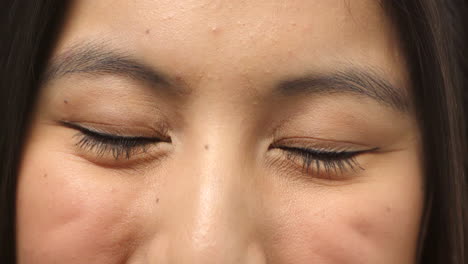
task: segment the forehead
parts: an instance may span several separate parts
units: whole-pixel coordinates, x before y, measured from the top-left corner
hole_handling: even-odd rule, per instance
[[[322,72],[346,63],[363,64],[381,69],[395,79],[402,73],[394,70],[400,68],[402,59],[395,32],[379,1],[371,0],[336,1],[318,0],[261,1],[255,0],[233,1],[211,0],[164,0],[156,1],[144,0],[138,1],[116,0],[81,0],[74,3],[61,41],[59,45],[59,50],[81,41],[105,42],[134,53],[151,64],[156,63],[161,67],[182,74],[206,72],[216,75],[268,73],[299,74],[313,70],[318,66]]]

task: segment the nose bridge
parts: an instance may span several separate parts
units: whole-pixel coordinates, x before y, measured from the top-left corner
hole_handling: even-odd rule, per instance
[[[242,251],[243,242],[245,242],[249,227],[241,222],[245,216],[245,210],[241,200],[237,199],[235,193],[239,191],[239,186],[234,186],[233,173],[223,169],[224,165],[218,165],[219,169],[213,168],[211,172],[204,170],[200,176],[199,187],[194,196],[192,213],[186,225],[187,233],[186,248],[188,251],[186,255],[189,259],[193,260],[197,259],[205,261],[214,260],[222,260],[226,263],[226,257],[237,251]]]
[[[258,247],[253,239],[252,233],[255,225],[251,212],[255,197],[251,196],[252,183],[250,165],[246,154],[248,150],[245,145],[238,143],[242,141],[242,135],[233,131],[234,122],[229,126],[215,126],[206,122],[202,130],[209,129],[210,133],[193,133],[199,136],[191,142],[199,143],[188,144],[184,157],[191,160],[190,169],[186,169],[181,177],[187,177],[190,181],[187,191],[179,197],[180,201],[172,201],[176,203],[181,202],[184,206],[182,214],[172,227],[170,254],[175,263],[254,263],[258,263],[259,256]]]

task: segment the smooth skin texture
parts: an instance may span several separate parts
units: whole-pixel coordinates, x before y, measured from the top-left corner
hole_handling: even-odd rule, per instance
[[[259,1],[162,0],[158,1],[82,0],[73,4],[40,95],[21,163],[17,199],[17,252],[20,264],[61,263],[250,263],[338,264],[414,263],[423,204],[423,179],[420,135],[411,102],[407,68],[395,29],[378,1],[365,0],[345,1],[313,0]],[[324,161],[311,161],[307,169],[296,148],[330,151],[362,151],[351,161],[334,168]],[[336,81],[337,72],[364,76],[377,76],[386,82],[387,92],[375,82],[361,82],[361,91],[348,83]],[[128,151],[114,145],[118,136],[150,139]],[[97,133],[115,136],[96,144]]]

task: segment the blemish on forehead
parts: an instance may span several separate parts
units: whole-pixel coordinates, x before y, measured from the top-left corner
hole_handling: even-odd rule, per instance
[[[150,33],[150,29],[146,29],[145,34],[149,34]]]
[[[246,26],[246,23],[241,21],[237,21],[236,24],[240,26]]]
[[[211,29],[211,33],[215,35],[216,35],[220,34],[221,30],[220,27],[216,26],[212,26]]]
[[[209,149],[209,145],[205,145],[204,147],[206,151],[207,150]]]
[[[167,15],[163,16],[163,20],[168,20],[173,19],[174,15],[172,14]]]
[[[63,100],[64,104],[68,104],[68,100],[64,100],[64,102]]]

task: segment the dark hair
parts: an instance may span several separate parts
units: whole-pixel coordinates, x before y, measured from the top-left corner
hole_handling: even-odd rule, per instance
[[[420,232],[419,263],[447,263],[462,264],[467,263],[468,208],[467,191],[468,154],[466,121],[468,88],[468,34],[464,27],[467,23],[468,12],[466,0],[387,0],[382,2],[399,31],[409,64],[415,104],[423,138],[425,173],[425,208]],[[27,131],[31,113],[40,85],[41,75],[56,41],[60,27],[64,22],[67,1],[53,0],[2,0],[0,4],[0,25],[1,29],[0,50],[0,120],[2,124],[0,128],[0,258],[3,263],[15,263],[15,242],[16,193],[18,169],[24,140]]]
[[[390,1],[386,3],[393,19],[398,26],[410,66],[414,99],[423,137],[425,185],[425,209],[420,233],[419,254],[421,263],[467,263],[468,259],[467,253],[468,239],[467,160],[468,148],[467,144],[466,111],[468,90],[467,67],[468,58],[466,48],[468,43],[465,19],[468,14],[465,1],[419,0],[421,1]]]

